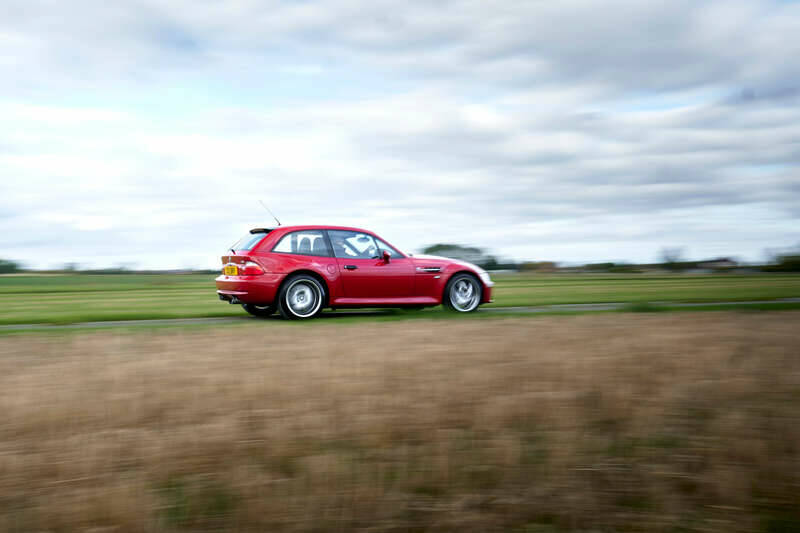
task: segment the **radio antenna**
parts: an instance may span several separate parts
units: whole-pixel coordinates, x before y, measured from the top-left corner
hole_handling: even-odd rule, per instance
[[[281,225],[280,221],[278,219],[274,214],[263,201],[259,199],[259,202],[265,209],[276,221],[279,227]]]

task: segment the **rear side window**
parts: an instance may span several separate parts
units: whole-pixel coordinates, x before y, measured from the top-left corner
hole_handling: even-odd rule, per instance
[[[306,230],[293,232],[286,234],[277,244],[272,250],[272,252],[317,256],[331,256],[329,249],[322,231],[318,230]]]
[[[266,233],[256,233],[254,234],[248,233],[238,241],[231,248],[234,250],[252,250],[266,235]]]

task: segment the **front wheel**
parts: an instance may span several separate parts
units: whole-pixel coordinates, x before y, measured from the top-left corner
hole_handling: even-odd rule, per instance
[[[283,285],[279,293],[278,308],[283,317],[289,319],[305,319],[314,317],[321,311],[324,300],[324,289],[321,283],[314,277],[301,274],[290,278]]]
[[[276,311],[276,306],[272,304],[268,305],[242,304],[243,309],[253,316],[260,317],[266,317],[271,315]]]
[[[458,274],[452,277],[445,288],[444,302],[445,306],[455,311],[462,312],[471,312],[476,310],[481,301],[482,293],[482,287],[476,278],[468,274]]]

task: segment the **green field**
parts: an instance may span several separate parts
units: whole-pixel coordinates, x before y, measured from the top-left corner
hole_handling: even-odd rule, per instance
[[[200,274],[152,274],[96,275],[73,274],[69,275],[22,275],[0,276],[0,324],[51,323],[136,319],[204,317],[243,315],[242,308],[218,301],[212,275]],[[633,302],[707,302],[767,300],[800,296],[800,275],[589,275],[503,274],[495,276],[496,283],[493,307],[530,306],[571,303]]]
[[[690,274],[650,275],[634,274],[612,275],[577,274],[566,275],[507,274],[496,276],[495,294],[496,306],[521,306],[572,303],[637,302],[707,302],[767,300],[800,296],[800,275],[770,274],[737,275],[723,274],[694,275]]]

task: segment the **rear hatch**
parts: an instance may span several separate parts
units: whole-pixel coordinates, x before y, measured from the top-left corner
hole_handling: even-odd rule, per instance
[[[254,258],[248,255],[266,236],[272,230],[265,228],[257,228],[251,230],[228,249],[232,253],[221,257],[223,267],[221,272],[225,275],[232,276],[255,275],[263,274],[263,271]]]

